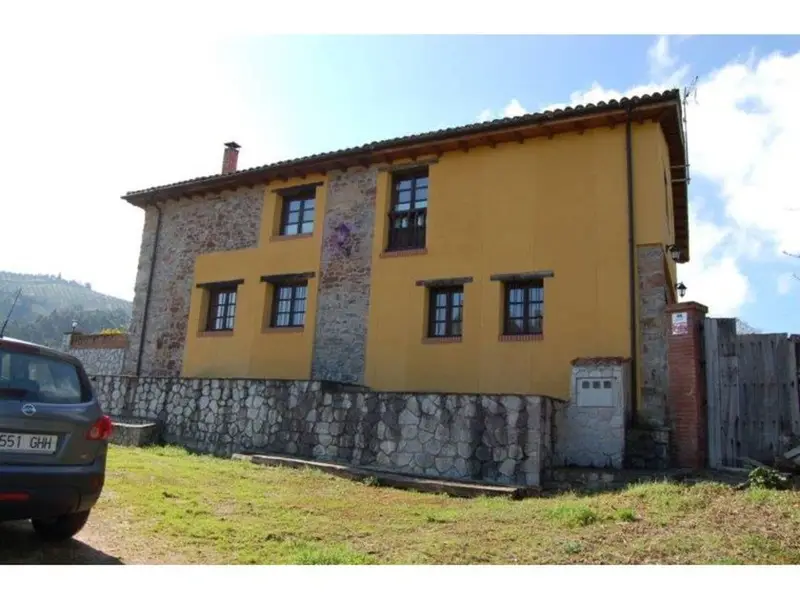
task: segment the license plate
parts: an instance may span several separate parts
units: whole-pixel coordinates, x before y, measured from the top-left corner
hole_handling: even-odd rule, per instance
[[[10,452],[40,454],[53,454],[56,450],[58,440],[58,436],[52,435],[8,433],[0,432],[0,452]]]

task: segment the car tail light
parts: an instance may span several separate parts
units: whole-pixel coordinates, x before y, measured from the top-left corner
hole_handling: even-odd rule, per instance
[[[106,440],[110,437],[113,428],[111,419],[106,414],[97,420],[87,432],[86,439],[95,441]]]
[[[17,492],[19,493],[12,492],[7,493],[0,493],[0,501],[27,501],[29,498],[29,494],[24,492]]]

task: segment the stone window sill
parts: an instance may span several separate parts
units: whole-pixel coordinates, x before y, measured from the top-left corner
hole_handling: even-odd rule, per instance
[[[234,333],[232,330],[224,330],[222,331],[202,331],[198,332],[198,337],[232,337]]]
[[[280,334],[301,333],[305,330],[304,325],[300,327],[266,327],[262,329],[262,333],[269,334]]]
[[[295,240],[304,239],[308,239],[313,237],[313,233],[305,233],[307,234],[287,235],[274,235],[270,237],[269,241],[272,242],[288,241]]]
[[[458,343],[462,342],[462,336],[452,336],[450,337],[425,337],[421,340],[423,344],[432,344],[434,345],[439,344]]]
[[[528,334],[524,335],[499,335],[499,341],[504,342],[533,341],[538,341],[543,340],[543,334]]]
[[[418,249],[398,250],[389,250],[383,251],[380,255],[381,258],[386,258],[399,257],[420,255],[424,255],[428,252],[427,248],[422,248]]]

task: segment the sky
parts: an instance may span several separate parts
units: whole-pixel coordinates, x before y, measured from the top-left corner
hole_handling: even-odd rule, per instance
[[[46,44],[35,36],[17,35],[1,30],[0,54],[14,59],[0,61],[0,171],[2,222],[15,224],[0,234],[0,270],[57,274],[91,284],[95,290],[132,300],[144,214],[119,198],[128,191],[219,172],[224,142],[236,140],[242,147],[238,166],[243,168],[387,138],[492,118],[690,85],[697,77],[697,85],[687,104],[691,183],[689,187],[691,262],[679,268],[679,278],[687,287],[687,298],[709,305],[712,316],[737,316],[764,332],[800,332],[800,313],[795,309],[800,292],[800,260],[784,253],[800,253],[800,194],[794,178],[800,156],[800,112],[794,108],[800,95],[800,36],[278,36],[214,37],[145,36],[97,27],[75,36],[68,28],[51,31]]]

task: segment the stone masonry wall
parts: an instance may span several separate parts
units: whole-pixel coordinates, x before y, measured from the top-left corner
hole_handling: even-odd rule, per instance
[[[629,360],[618,358],[584,358],[573,361],[570,401],[558,407],[555,420],[557,439],[554,460],[554,465],[570,467],[623,468],[626,445],[626,425],[629,419],[631,400],[629,390]]]
[[[123,418],[150,419],[161,422],[164,440],[199,451],[225,456],[238,452],[269,452],[383,468],[417,475],[450,477],[501,483],[537,486],[551,462],[553,404],[560,402],[543,396],[435,395],[338,391],[319,382],[247,380],[221,380],[114,376],[96,377],[93,386],[107,414]]]
[[[372,245],[375,217],[377,169],[354,169],[337,174],[330,174],[328,185],[317,304],[316,327],[312,363],[312,379],[363,384],[365,367],[370,288]]]
[[[257,246],[264,195],[263,186],[197,198],[190,198],[167,202],[162,205],[161,229],[154,268],[145,344],[142,357],[141,373],[151,375],[179,375],[181,368],[187,327],[195,259],[201,253],[249,248]],[[135,290],[133,312],[130,330],[130,345],[125,359],[124,373],[134,374],[136,369],[151,260],[155,239],[157,215],[155,208],[149,207],[146,211]]]
[[[127,335],[105,335],[85,336],[78,334],[68,333],[64,335],[61,350],[79,359],[89,375],[116,375],[122,373],[123,364],[127,349]]]
[[[68,353],[80,360],[89,375],[117,375],[122,373],[126,349],[71,349]]]
[[[664,250],[661,245],[639,245],[637,249],[637,262],[639,293],[639,313],[641,360],[639,367],[641,378],[639,385],[642,391],[642,403],[637,422],[653,427],[664,427],[669,421],[667,402],[668,379],[667,374],[667,319],[665,312],[669,295]]]

